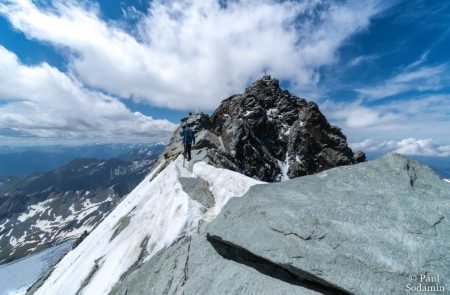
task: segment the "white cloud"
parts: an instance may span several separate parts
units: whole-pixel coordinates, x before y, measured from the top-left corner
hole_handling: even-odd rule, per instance
[[[375,144],[373,139],[366,139],[360,142],[352,143],[349,144],[353,151],[373,151]]]
[[[339,122],[339,125],[351,129],[357,129],[380,126],[385,126],[395,122],[400,117],[393,112],[382,112],[370,107],[365,106],[359,101],[348,103],[339,103],[329,100],[327,100],[320,105],[323,111],[328,114],[329,119]]]
[[[406,67],[402,72],[387,80],[381,84],[376,86],[356,89],[356,91],[360,94],[362,98],[366,98],[370,100],[375,100],[382,99],[406,92],[411,91],[417,91],[421,92],[433,90],[438,90],[446,86],[446,79],[447,66],[446,64],[442,64],[434,66],[428,66],[416,67],[422,64],[425,57],[422,56],[421,59]]]
[[[371,138],[378,142],[383,141],[387,139],[397,141],[410,137],[431,138],[445,144],[450,144],[449,132],[450,120],[448,116],[450,112],[450,95],[425,95],[408,99],[387,101],[383,104],[368,105],[361,100],[353,102],[337,102],[329,100],[320,103],[321,110],[331,122],[342,128],[349,139],[353,142],[363,142],[366,138]]]
[[[365,55],[357,56],[348,61],[347,66],[348,67],[352,67],[357,66],[371,62],[373,62],[380,58],[381,56],[381,54],[372,54],[370,55]]]
[[[124,141],[128,140],[151,141],[167,139],[175,125],[166,120],[155,120],[140,113],[133,113],[121,102],[117,98],[94,91],[86,89],[80,82],[45,63],[32,67],[21,64],[16,55],[0,45],[0,133],[6,137],[26,138],[28,137],[47,138],[79,139],[86,138],[97,141],[114,139]]]
[[[374,151],[381,152],[395,152],[406,155],[423,156],[432,156],[445,157],[450,156],[450,145],[440,145],[436,143],[431,139],[425,139],[408,138],[398,141],[389,141],[377,142],[372,139],[367,139],[361,142],[351,144],[351,148],[355,150],[362,150],[368,152]]]
[[[259,77],[264,70],[282,79],[291,80],[294,89],[301,89],[303,93],[313,89],[320,79],[319,67],[335,63],[337,59],[336,53],[347,38],[367,27],[371,18],[384,8],[379,0],[335,2],[316,0],[298,2],[294,1],[257,0],[230,1],[222,8],[218,1],[209,0],[153,1],[148,15],[142,16],[135,33],[131,34],[123,30],[121,24],[104,22],[99,16],[98,8],[70,1],[55,1],[54,7],[46,9],[35,5],[29,0],[7,1],[0,5],[0,13],[6,16],[14,27],[24,32],[28,37],[53,44],[71,51],[69,69],[83,83],[118,96],[149,102],[154,105],[176,109],[198,108],[214,109],[221,100],[231,94],[242,90],[249,81]]]

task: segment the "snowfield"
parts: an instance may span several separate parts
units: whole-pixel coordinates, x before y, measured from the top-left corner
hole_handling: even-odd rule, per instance
[[[18,260],[8,263],[0,265],[0,294],[5,295],[21,295],[26,294],[27,289],[37,280],[55,263],[66,253],[72,248],[73,241],[67,241],[63,243]]]
[[[210,221],[216,217],[230,198],[242,196],[252,185],[264,183],[235,172],[210,166],[203,162],[196,163],[193,167],[192,172],[183,167],[183,160],[181,155],[154,178],[153,173],[147,176],[105,219],[79,246],[67,254],[56,267],[52,274],[35,294],[107,294],[124,273],[137,263],[147,260],[160,250],[169,246],[181,237],[196,232],[200,220]],[[179,177],[198,177],[208,182],[209,188],[215,199],[215,206],[207,210],[198,202],[192,199],[183,191]],[[158,171],[158,167],[152,171]]]

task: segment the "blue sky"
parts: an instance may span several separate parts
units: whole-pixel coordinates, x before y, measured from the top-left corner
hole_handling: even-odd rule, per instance
[[[266,70],[294,94],[317,102],[331,123],[342,128],[353,148],[371,151],[397,151],[409,154],[440,156],[450,156],[450,64],[450,2],[430,0],[396,1],[367,0],[363,1],[331,1],[321,0],[299,1],[252,0],[232,1],[146,1],[142,0],[128,1],[39,1],[24,0],[20,1],[2,1],[0,7],[0,144],[83,143],[97,141],[165,141],[182,116],[193,109],[211,113],[226,96],[241,92]]]

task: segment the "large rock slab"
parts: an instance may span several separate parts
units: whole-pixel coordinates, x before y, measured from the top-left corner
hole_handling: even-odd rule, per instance
[[[378,160],[362,164],[337,168],[311,176],[303,177],[277,184],[255,186],[241,199],[231,201],[209,227],[208,232],[209,240],[239,250],[244,250],[322,285],[337,286],[350,293],[361,294],[402,294],[420,283],[424,286],[445,286],[450,277],[450,237],[449,233],[450,203],[450,186],[437,177],[430,168],[396,154],[390,154]],[[439,276],[441,282],[409,282],[409,275],[420,275]]]
[[[203,224],[199,234],[182,239],[167,249],[160,252],[117,284],[112,294],[387,294],[409,294],[418,288],[434,288],[444,294],[448,291],[450,274],[450,237],[448,233],[450,213],[450,185],[437,177],[431,169],[417,162],[396,154],[390,154],[380,159],[355,165],[336,168],[314,175],[294,179],[281,183],[254,186],[241,198],[232,199],[223,209],[220,215],[210,223]],[[421,280],[421,275],[426,275],[432,280],[439,274],[439,281],[431,282],[426,279]]]
[[[316,291],[280,280],[272,279],[254,268],[242,266],[234,261],[222,258],[204,236],[198,236],[188,237],[180,240],[165,251],[161,251],[147,262],[139,269],[131,273],[112,289],[111,295],[170,294],[190,294],[194,295],[225,294],[293,294],[308,295],[321,294]]]

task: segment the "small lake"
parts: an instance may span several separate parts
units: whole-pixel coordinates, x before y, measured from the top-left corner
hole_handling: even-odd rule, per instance
[[[73,241],[66,241],[66,242],[32,255],[23,258],[9,263],[0,265],[0,295],[8,295],[25,294],[26,290],[34,283],[63,256],[72,248]]]

